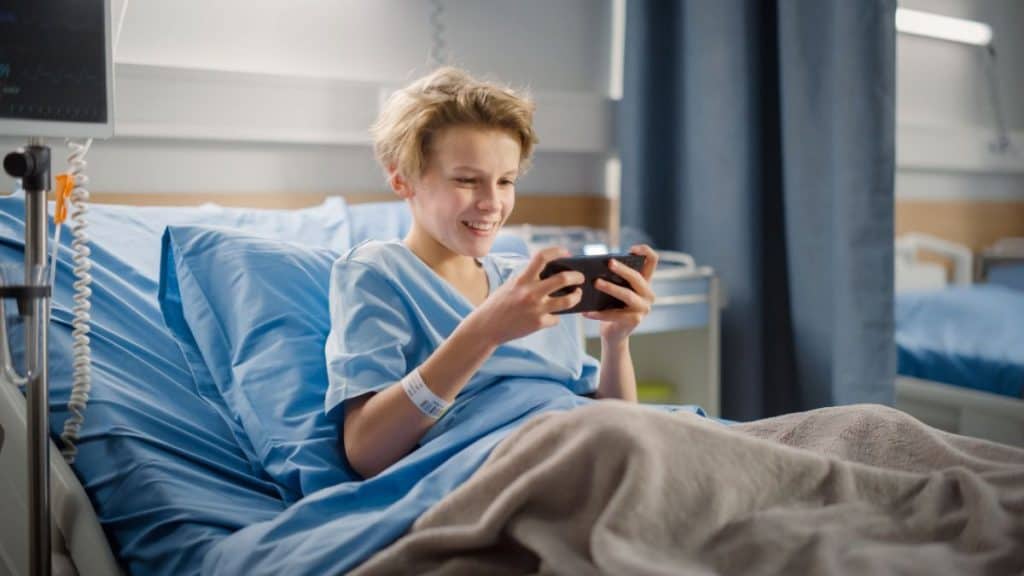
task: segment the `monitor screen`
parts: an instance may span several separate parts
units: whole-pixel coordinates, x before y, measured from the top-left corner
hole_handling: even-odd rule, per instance
[[[109,23],[109,0],[0,0],[0,135],[71,137],[106,137],[112,134],[112,66]]]

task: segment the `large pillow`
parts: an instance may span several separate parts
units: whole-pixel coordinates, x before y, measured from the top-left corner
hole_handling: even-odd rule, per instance
[[[328,380],[322,350],[331,325],[328,307],[329,271],[338,253],[331,250],[266,239],[223,228],[172,226],[164,233],[160,291],[160,302],[166,322],[187,352],[201,394],[215,404],[223,402],[238,425],[242,427],[252,443],[260,466],[282,487],[288,499],[296,500],[321,488],[357,478],[346,463],[337,437],[337,422],[329,421],[322,408]]]

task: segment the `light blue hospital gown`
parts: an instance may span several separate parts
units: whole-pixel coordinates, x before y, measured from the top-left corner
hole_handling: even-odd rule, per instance
[[[472,311],[472,304],[399,241],[371,242],[361,244],[335,262],[332,272],[330,304],[333,327],[325,345],[329,384],[324,407],[329,413],[345,400],[389,387],[425,361]],[[423,445],[460,422],[467,411],[488,410],[495,421],[508,421],[549,403],[566,410],[590,400],[579,395],[596,392],[599,362],[582,351],[577,315],[562,318],[558,325],[501,345],[478,370],[457,397],[451,409],[431,429],[422,441]],[[515,274],[525,263],[524,257],[491,255],[481,260],[492,290]]]
[[[204,564],[204,572],[318,574],[345,573],[404,534],[417,517],[467,479],[505,436],[532,416],[552,410],[567,410],[595,401],[583,396],[597,390],[599,362],[582,351],[578,316],[564,316],[558,325],[501,345],[468,382],[446,414],[435,423],[412,452],[370,480],[349,482],[320,490],[299,501],[273,521],[246,527],[212,550]],[[325,350],[330,382],[324,405],[327,412],[342,410],[344,400],[393,385],[430,355],[472,310],[470,302],[398,241],[371,241],[357,246],[336,261],[332,270],[330,301],[332,327]],[[482,259],[492,290],[515,274],[527,262],[523,257],[492,255]],[[696,407],[673,407],[699,412]]]

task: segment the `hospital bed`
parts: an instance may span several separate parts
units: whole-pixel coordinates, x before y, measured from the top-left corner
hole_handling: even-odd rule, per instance
[[[1024,385],[1024,309],[1024,285],[1013,283],[1024,271],[1024,254],[1011,251],[1012,242],[1005,243],[1003,248],[983,253],[980,266],[968,248],[927,235],[909,234],[897,239],[895,269],[896,282],[895,339],[898,347],[899,373],[896,382],[896,406],[935,427],[957,433],[1024,446],[1024,401],[1021,390]],[[975,282],[977,270],[978,279],[987,278],[987,283]]]
[[[338,197],[299,211],[241,210],[220,207],[166,208],[93,205],[90,215],[93,243],[93,391],[74,468],[65,465],[53,446],[54,567],[60,573],[107,574],[122,572],[152,574],[195,573],[209,552],[244,528],[286,516],[297,507],[315,514],[318,498],[304,498],[324,486],[343,484],[350,473],[336,455],[335,423],[325,419],[316,370],[323,370],[322,347],[309,344],[310,331],[326,333],[328,317],[325,309],[327,270],[335,255],[360,238],[396,238],[408,225],[408,216],[393,203],[348,205]],[[23,466],[24,399],[15,386],[5,382],[0,397],[0,512],[7,521],[0,525],[0,573],[24,574],[25,560]],[[62,241],[51,332],[51,425],[55,431],[67,415],[70,276],[67,250]],[[0,198],[0,263],[19,261],[23,222],[21,198]],[[239,398],[255,403],[262,398],[216,394],[241,369],[262,385],[265,404],[239,411]],[[203,354],[223,343],[224,373],[206,374],[194,344],[210,335],[225,339],[203,342]],[[175,304],[188,297],[190,284],[201,285],[209,313],[183,319]],[[288,362],[281,362],[280,349],[270,349],[275,363],[259,363],[269,336],[274,346],[286,346]],[[216,307],[243,304],[246,312],[231,319],[217,315]],[[512,238],[503,238],[496,250],[523,250]],[[288,306],[286,313],[267,317],[264,304]],[[312,383],[301,387],[275,387],[283,378]],[[192,322],[212,322],[217,329],[189,331]],[[267,409],[286,424],[278,428],[264,418]],[[281,274],[283,264],[294,273]],[[287,434],[301,431],[301,440]]]
[[[205,335],[191,330],[175,304],[201,272],[197,263],[188,277],[168,259],[169,246],[200,255],[206,238],[212,251],[244,246],[248,256],[266,254],[279,260],[240,263],[252,290],[280,284],[294,306],[290,320],[301,319],[299,331],[327,332],[326,287],[328,267],[337,254],[361,239],[399,238],[409,226],[409,215],[400,202],[348,204],[341,197],[330,197],[314,207],[292,210],[235,209],[218,206],[176,207],[92,205],[89,216],[92,245],[92,391],[74,467],[64,462],[56,445],[51,443],[54,572],[58,574],[196,573],[205,554],[222,539],[245,526],[276,517],[297,500],[321,487],[346,481],[350,472],[336,455],[336,423],[327,420],[322,411],[323,390],[306,386],[301,398],[277,396],[269,389],[271,409],[288,422],[277,430],[260,421],[265,438],[253,438],[249,420],[265,415],[256,408],[240,417],[212,385],[222,375],[203,373],[205,361],[196,345]],[[0,518],[0,574],[27,574],[25,439],[25,399],[16,384],[0,383]],[[56,437],[68,413],[72,279],[68,237],[60,245],[50,336],[51,436]],[[305,345],[310,334],[293,334],[294,323],[269,330],[290,343],[289,362],[256,367],[275,384],[281,377],[315,379],[323,368],[322,345]],[[16,195],[0,199],[0,264],[22,261],[24,199]],[[510,234],[499,239],[495,251],[526,251],[520,239]],[[243,368],[255,362],[244,346],[228,351]],[[279,273],[283,264],[306,275],[291,284]],[[224,304],[247,300],[244,293],[228,292]],[[305,434],[300,452],[290,430]],[[262,458],[271,461],[261,470],[251,463]],[[239,318],[260,313],[248,309]],[[687,306],[708,306],[695,300]]]

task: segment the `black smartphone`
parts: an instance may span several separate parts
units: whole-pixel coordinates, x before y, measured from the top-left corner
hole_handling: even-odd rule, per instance
[[[609,269],[609,260],[615,259],[635,270],[641,271],[646,259],[644,255],[630,254],[607,254],[603,255],[579,256],[557,259],[548,263],[539,275],[541,279],[569,270],[579,271],[586,277],[583,285],[571,286],[555,291],[551,296],[562,296],[570,293],[577,288],[583,289],[582,297],[579,303],[571,308],[557,312],[555,314],[563,314],[605,310],[626,307],[624,302],[597,289],[594,284],[597,279],[603,279],[612,283],[631,289],[627,281]]]

